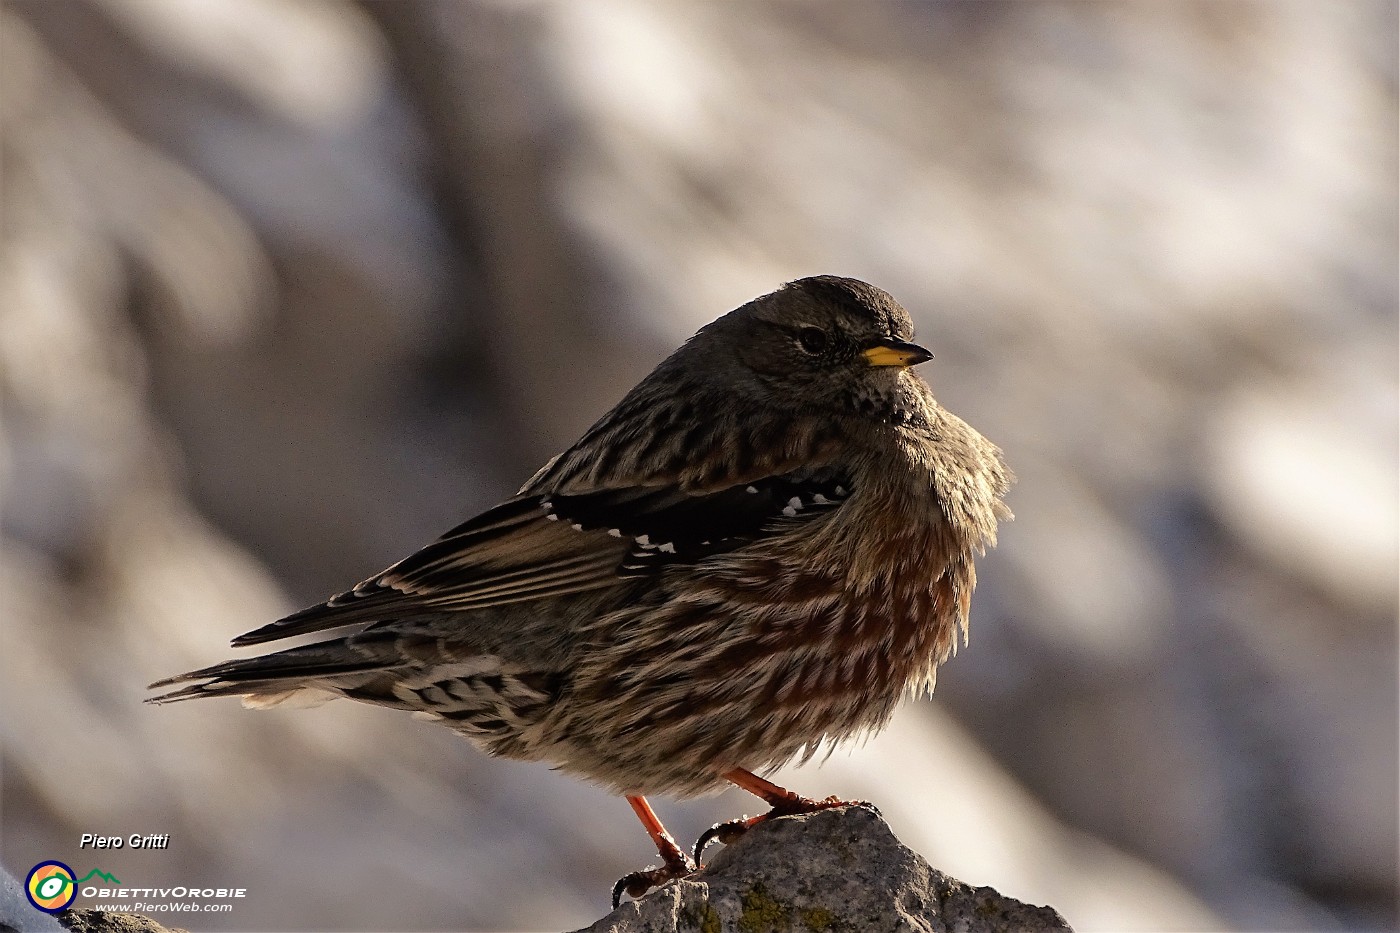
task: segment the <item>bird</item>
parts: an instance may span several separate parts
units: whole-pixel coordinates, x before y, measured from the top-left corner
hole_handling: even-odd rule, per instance
[[[998,524],[1012,517],[1004,499],[1013,480],[1000,449],[942,406],[912,368],[933,356],[914,342],[911,316],[888,292],[858,279],[822,274],[792,281],[703,326],[564,451],[545,463],[516,494],[343,593],[232,639],[238,648],[318,633],[340,634],[259,656],[226,661],[153,683],[155,703],[238,695],[248,707],[303,706],[343,698],[404,710],[441,723],[495,757],[544,762],[625,797],[654,843],[663,864],[626,875],[613,889],[613,903],[696,871],[708,841],[729,842],[763,819],[852,803],[801,796],[762,777],[781,764],[880,730],[905,694],[932,692],[937,668],[966,638],[976,559],[996,543]],[[688,798],[715,792],[733,783],[767,802],[767,814],[716,824],[688,854],[666,830],[646,797]]]

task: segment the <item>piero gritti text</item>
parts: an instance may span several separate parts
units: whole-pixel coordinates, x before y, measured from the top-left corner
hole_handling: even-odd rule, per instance
[[[85,833],[80,836],[79,849],[139,849],[143,850],[158,849],[168,849],[170,840],[170,834],[146,834],[134,833],[126,837],[101,835]]]

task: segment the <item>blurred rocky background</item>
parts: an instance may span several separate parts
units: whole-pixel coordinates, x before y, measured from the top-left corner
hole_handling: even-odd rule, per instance
[[[143,708],[147,681],[229,656],[228,638],[359,580],[508,493],[698,325],[787,279],[823,271],[867,278],[900,297],[938,357],[921,370],[944,402],[1002,445],[1020,476],[1002,546],[982,563],[969,647],[943,669],[936,701],[908,705],[879,739],[780,778],[803,792],[874,799],[901,838],[942,871],[1060,911],[1077,930],[1388,929],[1397,924],[1397,22],[1394,2],[1015,3],[347,2],[324,0],[43,0],[0,4],[3,231],[0,283],[3,864],[18,876],[44,857],[138,882],[247,887],[234,913],[185,918],[197,930],[561,929],[601,917],[611,881],[655,855],[624,802],[538,766],[491,761],[443,729],[347,702],[309,711],[246,712],[230,701]],[[737,793],[657,810],[679,838],[757,805]],[[171,833],[169,851],[80,852],[79,833]]]

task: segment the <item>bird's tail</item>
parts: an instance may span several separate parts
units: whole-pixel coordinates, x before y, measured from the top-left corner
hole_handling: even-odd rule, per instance
[[[402,666],[412,661],[402,651],[403,635],[389,632],[364,632],[350,636],[292,648],[258,657],[228,661],[161,680],[150,685],[149,690],[184,684],[181,688],[147,699],[147,703],[162,704],[203,697],[242,696],[246,706],[259,708],[284,704],[299,706],[317,705],[340,696],[353,696],[357,699],[378,700],[369,696],[354,696],[353,688],[373,678],[374,673]]]

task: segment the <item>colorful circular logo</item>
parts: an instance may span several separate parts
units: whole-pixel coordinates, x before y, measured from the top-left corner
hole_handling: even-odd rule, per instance
[[[56,914],[68,908],[76,897],[77,891],[74,874],[71,868],[62,862],[48,860],[35,865],[29,872],[26,878],[26,894],[29,901],[36,909],[52,914]]]

